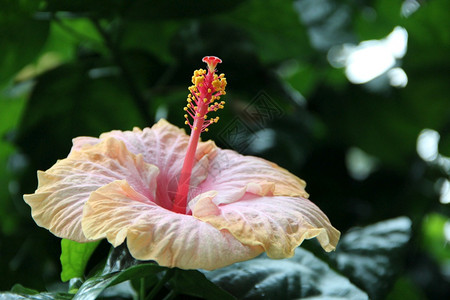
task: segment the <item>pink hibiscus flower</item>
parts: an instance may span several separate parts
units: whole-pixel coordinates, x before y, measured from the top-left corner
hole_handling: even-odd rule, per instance
[[[73,148],[67,158],[58,161],[47,171],[38,171],[39,184],[35,193],[24,196],[24,200],[31,206],[33,218],[39,226],[46,228],[59,237],[81,242],[87,242],[105,238],[115,247],[126,242],[132,256],[140,260],[155,260],[159,265],[187,269],[203,269],[210,270],[253,258],[265,251],[270,258],[289,258],[303,240],[316,237],[326,251],[334,251],[340,235],[320,209],[306,198],[305,182],[274,163],[256,157],[239,155],[236,151],[220,149],[211,141],[203,142],[199,141],[201,131],[206,131],[209,125],[217,122],[218,118],[206,118],[209,112],[222,108],[225,103],[216,101],[225,93],[226,80],[223,75],[217,76],[215,68],[220,59],[213,57],[204,57],[209,70],[195,70],[185,117],[192,130],[191,136],[186,135],[185,131],[162,120],[150,128],[103,133],[99,138],[81,137],[73,139]]]

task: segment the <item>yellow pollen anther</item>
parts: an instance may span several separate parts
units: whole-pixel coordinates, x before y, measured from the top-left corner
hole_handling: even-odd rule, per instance
[[[203,80],[204,82],[204,77],[202,76],[200,77],[195,77],[193,81],[193,83],[197,86],[202,86]]]
[[[208,64],[208,70],[201,69],[195,70],[192,77],[192,84],[188,89],[190,92],[187,97],[187,104],[183,109],[190,113],[184,115],[185,120],[185,124],[189,125],[192,131],[200,130],[204,132],[209,131],[207,127],[213,123],[217,123],[220,118],[208,118],[207,114],[212,111],[216,111],[224,108],[225,101],[218,101],[221,95],[225,95],[225,88],[227,84],[224,74],[216,74],[215,66],[222,61],[220,59],[213,57],[207,57],[202,60]]]
[[[209,132],[207,131],[210,129],[206,128],[204,130],[205,132]]]
[[[188,121],[185,121],[184,124],[187,125],[189,124]]]

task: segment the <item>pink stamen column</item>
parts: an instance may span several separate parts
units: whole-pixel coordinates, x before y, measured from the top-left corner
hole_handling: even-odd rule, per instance
[[[208,72],[201,69],[195,71],[192,80],[193,86],[189,87],[190,93],[187,100],[188,103],[184,110],[188,113],[183,116],[186,118],[185,124],[189,125],[191,129],[191,133],[185,158],[179,179],[177,192],[173,204],[172,211],[183,214],[187,214],[187,198],[189,193],[192,170],[195,163],[195,155],[201,132],[208,131],[207,127],[213,123],[217,123],[219,117],[207,119],[207,114],[212,111],[216,111],[222,108],[225,103],[224,101],[218,102],[215,100],[219,100],[221,95],[225,95],[226,80],[223,74],[219,76],[215,74],[217,64],[223,62],[218,57],[212,56],[203,57],[203,62],[207,63],[208,67]],[[193,121],[191,124],[190,117]]]

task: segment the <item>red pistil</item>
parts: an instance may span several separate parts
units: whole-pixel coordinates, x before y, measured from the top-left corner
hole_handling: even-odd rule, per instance
[[[207,63],[209,71],[214,72],[217,64],[220,63],[222,63],[222,60],[220,58],[213,56],[207,56],[202,59],[203,62]]]
[[[191,129],[191,133],[187,151],[180,176],[177,193],[174,200],[173,211],[179,213],[186,214],[187,198],[189,192],[191,175],[195,160],[195,155],[201,132],[208,131],[208,126],[219,121],[219,117],[207,119],[208,112],[215,111],[223,108],[225,101],[218,101],[221,95],[225,95],[226,79],[223,74],[219,75],[215,74],[217,64],[223,62],[219,58],[212,56],[203,57],[203,62],[207,63],[208,67],[208,72],[202,69],[195,71],[192,80],[193,86],[189,87],[190,93],[187,100],[188,103],[184,110],[188,113],[183,116],[186,118],[185,124],[189,125]],[[191,124],[190,118],[193,120]]]

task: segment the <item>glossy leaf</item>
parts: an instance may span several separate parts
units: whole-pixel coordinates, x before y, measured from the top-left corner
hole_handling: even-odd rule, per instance
[[[320,299],[368,299],[366,294],[352,284],[349,280],[335,272],[325,263],[317,258],[311,253],[301,248],[297,248],[295,254],[292,258],[281,260],[277,260],[269,259],[264,255],[252,260],[234,264],[228,267],[209,272],[205,272],[206,277],[214,283],[239,299],[292,299],[297,298]]]
[[[11,292],[4,292],[0,293],[0,300],[23,300],[27,299],[34,300],[67,300],[72,299],[73,295],[67,293],[51,292],[46,292],[40,293],[37,291],[23,286],[19,284],[17,284],[12,287]]]
[[[80,300],[89,300],[94,299],[97,297],[108,288],[128,280],[132,280],[136,278],[140,278],[145,277],[152,276],[166,268],[162,267],[155,264],[142,264],[140,265],[133,266],[125,270],[106,274],[102,275],[94,276],[86,280],[76,293],[73,299]]]
[[[104,268],[101,274],[106,274],[121,271],[138,264],[140,262],[133,258],[129,252],[126,244],[125,243],[115,248],[111,247],[111,250],[109,254]]]
[[[99,244],[99,240],[91,243],[80,243],[62,238],[61,243],[61,255],[60,259],[62,267],[61,278],[64,282],[77,277],[83,277],[85,268],[88,261],[93,252]]]
[[[25,287],[23,285],[19,284],[15,284],[11,289],[11,292],[19,294],[24,294],[33,295],[38,294],[40,293],[36,290]]]
[[[234,297],[230,294],[213,283],[206,278],[204,274],[196,270],[183,270],[177,269],[173,278],[171,279],[170,284],[174,291],[178,293],[212,300],[219,299],[223,300],[230,299],[234,299]]]
[[[343,235],[336,251],[335,259],[338,269],[360,287],[369,293],[370,299],[383,299],[393,284],[395,278],[405,261],[402,254],[410,238],[411,230],[411,220],[405,217],[401,217],[396,219],[380,222],[363,228],[357,228]]]

